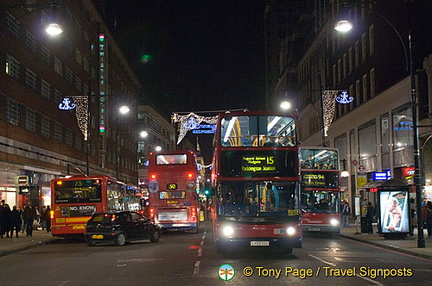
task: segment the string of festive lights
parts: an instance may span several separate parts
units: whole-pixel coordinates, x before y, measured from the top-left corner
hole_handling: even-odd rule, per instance
[[[177,142],[177,145],[181,142],[186,135],[188,131],[196,129],[201,122],[205,122],[209,124],[216,124],[218,116],[210,116],[212,117],[201,116],[191,112],[191,113],[185,115],[181,115],[177,113],[173,113],[171,117],[172,124],[176,123],[180,123],[179,126],[179,134]]]
[[[338,90],[324,90],[322,97],[323,109],[324,136],[326,137],[327,135],[328,130],[333,120],[335,113],[336,108],[336,103],[335,99],[337,95],[338,95],[340,91]]]
[[[88,139],[88,126],[89,122],[88,105],[88,97],[86,96],[75,96],[74,98],[74,102],[76,105],[76,116],[78,125],[84,137],[84,140],[87,141]]]

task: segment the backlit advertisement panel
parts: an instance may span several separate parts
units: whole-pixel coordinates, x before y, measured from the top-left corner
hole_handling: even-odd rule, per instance
[[[381,224],[381,233],[410,233],[409,224],[409,196],[408,191],[404,190],[380,190],[379,193],[380,220]]]

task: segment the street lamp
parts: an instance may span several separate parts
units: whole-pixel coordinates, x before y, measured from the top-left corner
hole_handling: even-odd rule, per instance
[[[120,158],[120,145],[119,126],[120,124],[119,123],[120,115],[125,115],[129,113],[130,112],[130,108],[128,106],[124,105],[122,105],[118,110],[120,114],[117,115],[116,132],[116,177],[117,181],[119,178]]]
[[[415,170],[414,180],[416,191],[416,195],[418,230],[418,239],[417,243],[419,248],[425,248],[425,242],[423,228],[421,202],[422,204],[421,196],[422,196],[420,180],[420,168],[419,145],[418,131],[417,112],[417,98],[415,80],[415,73],[412,50],[412,32],[410,27],[408,34],[408,54],[407,52],[407,48],[400,33],[390,21],[383,15],[362,5],[356,5],[382,18],[391,28],[394,31],[403,47],[405,56],[407,71],[409,68],[411,92],[411,97],[413,129],[414,164]],[[335,24],[334,29],[340,32],[348,32],[353,26],[346,20],[341,20]]]
[[[56,10],[59,5],[56,1],[52,3],[42,4],[24,4],[26,3],[18,4],[0,4],[0,8],[1,10],[25,8],[26,9],[31,9],[31,10],[21,15],[14,19],[15,23],[16,22],[27,15],[31,14],[35,12],[51,8],[53,11],[52,15],[53,19],[45,28],[45,32],[50,36],[56,36],[64,32],[60,25],[56,22],[57,10]],[[3,40],[8,31],[10,31],[13,26],[9,24],[3,32],[0,37],[0,42]]]

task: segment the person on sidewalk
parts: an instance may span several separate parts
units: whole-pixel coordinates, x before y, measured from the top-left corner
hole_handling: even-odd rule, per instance
[[[25,220],[26,226],[26,235],[28,238],[28,236],[32,237],[33,225],[35,219],[37,215],[35,207],[33,206],[31,201],[30,200],[24,209],[23,214],[23,219]]]
[[[347,227],[349,225],[350,207],[347,201],[345,200],[343,200],[342,203],[342,223],[343,227]]]
[[[0,212],[1,230],[1,239],[5,233],[7,237],[9,237],[10,223],[10,212],[11,212],[10,208],[8,204],[3,204],[0,208]]]
[[[430,201],[428,201],[425,207],[425,209],[424,214],[425,212],[424,219],[428,235],[428,238],[431,238],[432,236],[432,202]]]
[[[15,230],[16,234],[16,238],[18,238],[18,234],[20,230],[22,221],[21,220],[21,215],[19,211],[16,206],[13,206],[13,209],[10,214],[10,237],[13,237],[13,233]]]
[[[42,217],[45,222],[45,225],[47,233],[49,233],[51,230],[51,218],[50,213],[51,211],[50,206],[47,206],[44,211]]]
[[[368,234],[373,234],[373,226],[372,226],[374,214],[375,214],[375,209],[371,202],[369,201],[367,205],[366,216],[366,229]]]

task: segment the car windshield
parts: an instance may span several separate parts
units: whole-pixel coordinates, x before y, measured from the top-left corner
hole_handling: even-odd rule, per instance
[[[118,216],[114,214],[102,213],[98,213],[100,214],[95,214],[90,220],[90,222],[101,223],[110,223],[116,219],[117,217]]]

